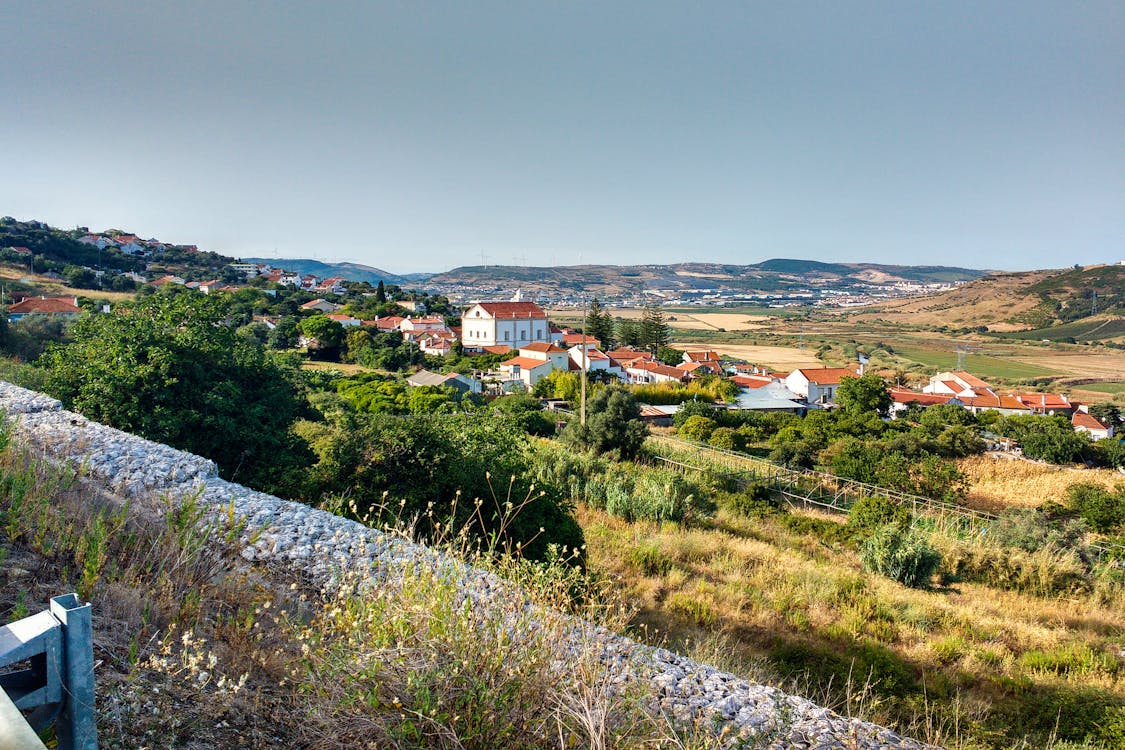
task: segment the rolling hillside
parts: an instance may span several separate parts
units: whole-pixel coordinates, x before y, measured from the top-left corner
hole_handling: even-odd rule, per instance
[[[1116,338],[1123,335],[1121,319],[1125,312],[1125,266],[1102,265],[1072,269],[993,274],[937,295],[890,302],[855,316],[857,320],[887,320],[893,322],[956,328],[986,326],[993,332],[1008,333],[1031,339],[1061,339],[1065,338],[1094,339]]]
[[[837,289],[864,289],[903,282],[929,283],[973,280],[984,276],[985,271],[946,267],[922,266],[918,267],[852,263],[823,263],[815,261],[788,259],[773,259],[752,265],[693,263],[624,266],[590,265],[555,267],[486,266],[461,267],[430,277],[429,284],[504,288],[519,287],[530,291],[553,292],[578,290],[603,295],[637,292],[647,289],[676,290],[701,290],[706,289],[761,293],[781,292],[829,285]]]
[[[246,257],[241,260],[248,263],[262,263],[292,271],[303,275],[312,274],[320,278],[342,277],[347,280],[361,282],[365,281],[375,285],[381,280],[389,284],[406,285],[411,284],[411,280],[401,276],[390,273],[378,268],[350,262],[325,262],[309,259],[271,258]]]

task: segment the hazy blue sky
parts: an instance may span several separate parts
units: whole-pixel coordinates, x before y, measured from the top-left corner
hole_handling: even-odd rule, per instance
[[[67,226],[116,227],[231,254],[354,260],[397,272],[442,270],[465,264],[503,264],[749,262],[782,257],[1019,269],[1120,260],[1125,254],[1125,2],[1102,2],[681,2],[323,2],[65,2],[5,0],[0,4],[0,213]]]

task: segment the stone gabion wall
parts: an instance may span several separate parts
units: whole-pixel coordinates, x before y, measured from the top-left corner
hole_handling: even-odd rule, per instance
[[[84,476],[134,504],[156,510],[163,498],[200,497],[212,519],[224,518],[232,513],[246,521],[240,553],[245,559],[290,568],[293,574],[315,583],[326,583],[342,571],[359,572],[377,585],[408,565],[438,565],[449,571],[466,596],[480,607],[500,596],[511,597],[510,587],[490,573],[470,568],[426,548],[303,504],[284,500],[221,479],[212,461],[99,424],[67,410],[55,399],[0,381],[0,411],[7,414],[15,441],[56,464],[81,471]],[[728,737],[748,739],[750,746],[776,748],[930,748],[865,721],[851,719],[769,686],[755,684],[684,657],[573,621],[574,646],[588,652],[593,645],[610,682],[630,682],[651,693],[654,705],[679,720],[700,719],[729,727]]]

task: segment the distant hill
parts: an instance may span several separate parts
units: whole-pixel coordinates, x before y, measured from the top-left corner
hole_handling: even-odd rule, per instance
[[[403,286],[416,284],[418,275],[411,275],[413,278],[392,274],[381,269],[356,263],[344,262],[332,263],[309,259],[271,258],[257,258],[250,257],[241,259],[248,263],[263,263],[305,275],[311,274],[321,278],[341,277],[347,280],[361,282],[366,281],[376,286],[381,279],[384,283]],[[427,275],[420,275],[423,280]]]
[[[1079,268],[992,274],[941,294],[887,303],[855,317],[862,319],[880,318],[897,322],[956,327],[988,326],[991,331],[1008,333],[1014,337],[1058,339],[1062,338],[1103,339],[1120,337],[1123,333],[1121,319],[1125,314],[1125,265],[1099,265]]]
[[[431,285],[462,285],[484,288],[510,289],[518,287],[530,292],[553,293],[575,291],[606,295],[657,289],[678,290],[730,290],[751,293],[773,293],[829,285],[842,290],[900,283],[943,283],[976,279],[986,275],[986,271],[960,268],[928,266],[915,267],[860,263],[824,263],[815,261],[788,259],[774,259],[751,265],[696,263],[621,266],[593,265],[554,267],[486,266],[464,266],[428,278]]]

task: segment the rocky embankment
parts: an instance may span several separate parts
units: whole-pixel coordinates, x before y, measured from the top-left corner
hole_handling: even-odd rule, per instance
[[[213,462],[85,419],[48,397],[0,381],[0,409],[8,414],[16,441],[57,464],[81,471],[83,475],[136,506],[158,512],[161,497],[180,498],[198,493],[213,520],[239,518],[245,521],[240,553],[247,560],[285,567],[311,583],[324,586],[343,571],[364,576],[376,587],[409,565],[432,565],[456,581],[462,593],[479,607],[513,595],[510,587],[490,573],[471,568],[424,547],[300,503],[283,500],[221,479]],[[594,650],[611,683],[628,683],[652,694],[652,705],[681,720],[700,719],[726,729],[733,747],[741,737],[744,746],[779,748],[929,748],[876,725],[843,716],[772,687],[755,684],[662,649],[653,648],[574,620],[569,627],[576,649]]]

